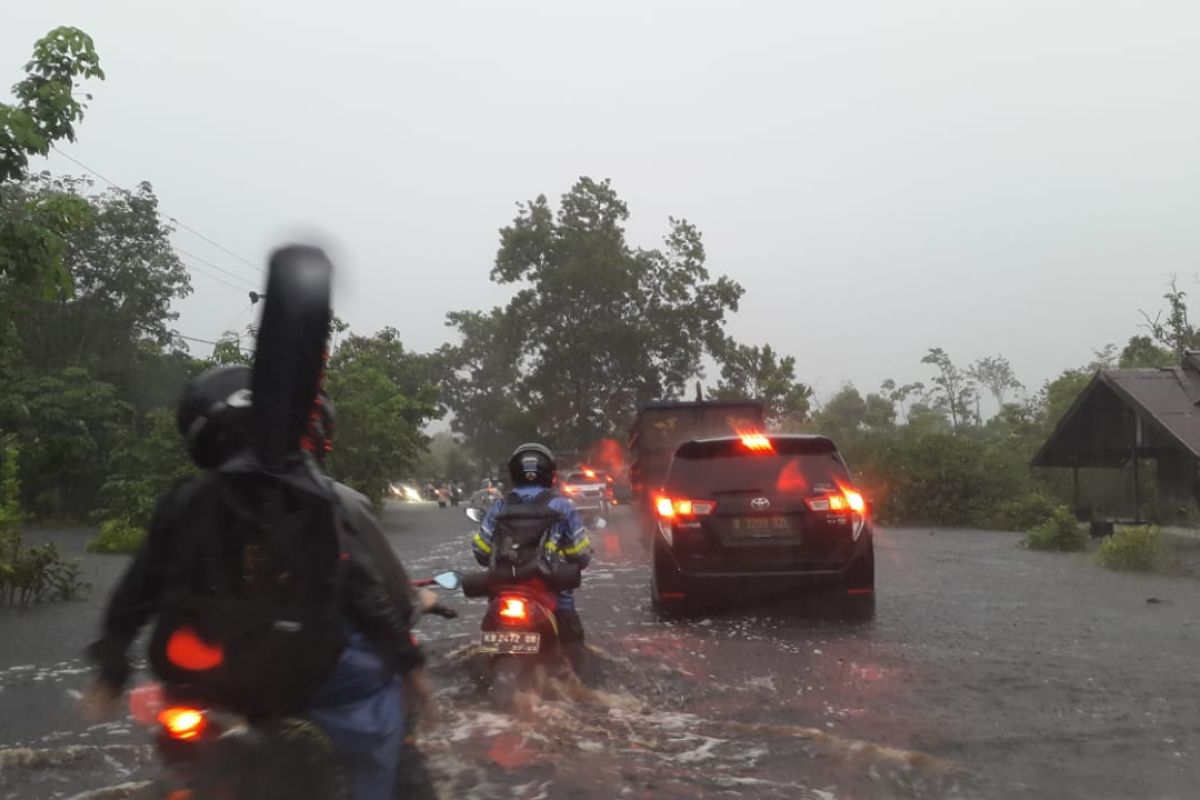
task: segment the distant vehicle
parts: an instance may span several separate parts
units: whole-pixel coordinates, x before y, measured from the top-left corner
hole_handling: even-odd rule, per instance
[[[497,479],[488,478],[483,480],[471,495],[468,501],[468,506],[487,510],[497,500],[503,496],[502,483]]]
[[[559,488],[572,502],[585,524],[591,524],[598,520],[607,519],[610,508],[610,487],[605,472],[585,467],[567,472],[560,477]]]
[[[831,439],[819,436],[746,434],[687,442],[679,446],[671,462],[662,491],[654,498],[656,529],[653,539],[651,592],[653,604],[661,610],[680,610],[703,598],[720,597],[722,591],[786,594],[808,586],[827,586],[851,614],[869,616],[874,611],[874,567],[873,532],[863,497],[853,488],[846,465]]]
[[[405,482],[393,482],[389,484],[388,492],[391,499],[406,502],[416,502],[423,499],[420,491],[415,485]]]
[[[641,512],[644,532],[643,542],[649,544],[654,529],[652,504],[654,496],[662,486],[672,457],[679,446],[687,441],[709,437],[732,435],[745,431],[761,431],[765,429],[763,403],[756,401],[698,401],[655,402],[642,407],[632,425],[628,446],[630,453],[630,503]]]

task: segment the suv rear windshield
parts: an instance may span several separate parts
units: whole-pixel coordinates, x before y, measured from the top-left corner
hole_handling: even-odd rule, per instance
[[[849,484],[849,476],[844,463],[830,441],[823,439],[773,439],[773,451],[751,452],[739,440],[728,440],[693,442],[683,445],[676,454],[671,466],[667,482],[667,490],[698,498],[727,493],[801,493],[830,491],[840,484]]]

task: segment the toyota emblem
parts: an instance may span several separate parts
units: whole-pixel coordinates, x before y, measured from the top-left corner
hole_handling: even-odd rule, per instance
[[[766,497],[757,497],[752,499],[750,503],[751,508],[756,511],[764,511],[770,507],[770,500]]]

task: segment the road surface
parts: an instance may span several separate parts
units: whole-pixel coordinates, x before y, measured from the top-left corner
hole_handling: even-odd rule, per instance
[[[421,625],[440,690],[441,718],[423,734],[423,748],[446,798],[951,798],[956,797],[1193,798],[1200,780],[1200,581],[1117,574],[1098,569],[1081,556],[1025,552],[1016,535],[973,531],[887,530],[877,533],[878,610],[874,622],[853,624],[826,617],[804,600],[683,620],[660,621],[649,607],[647,562],[626,517],[595,537],[597,557],[578,596],[597,670],[590,686],[550,681],[509,711],[490,707],[469,679],[472,644],[483,606],[459,597],[446,598],[463,613],[457,621],[431,619]],[[0,610],[0,798],[72,797],[98,787],[141,782],[153,773],[145,738],[126,719],[87,728],[78,721],[71,700],[86,676],[77,654],[92,633],[105,595],[125,559],[89,555],[84,566],[96,588],[91,599],[24,611]],[[459,511],[422,505],[390,507],[383,517],[390,541],[416,576],[469,565],[468,522]],[[83,534],[57,531],[52,537],[78,548]]]

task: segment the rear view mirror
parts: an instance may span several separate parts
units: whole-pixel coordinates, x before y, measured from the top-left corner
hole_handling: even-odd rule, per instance
[[[434,575],[433,580],[440,588],[451,590],[457,589],[460,585],[461,581],[458,573],[453,571],[448,571]]]
[[[465,511],[466,516],[475,523],[480,523],[484,518],[484,512],[482,509],[475,507],[467,507]]]
[[[604,529],[607,527],[607,523],[606,519],[602,518],[595,519],[594,526],[597,529]]]

